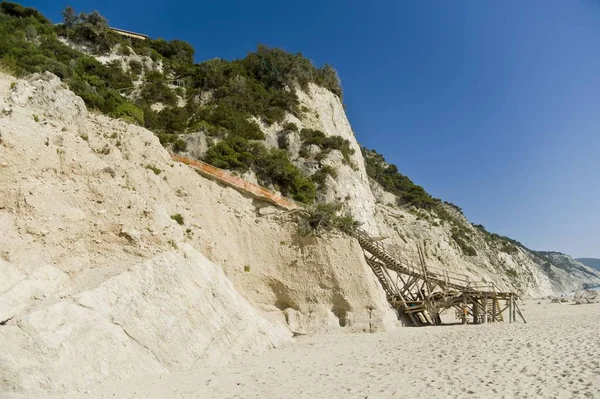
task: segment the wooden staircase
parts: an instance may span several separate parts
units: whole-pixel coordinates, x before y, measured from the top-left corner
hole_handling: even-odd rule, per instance
[[[441,323],[440,314],[443,309],[455,307],[462,313],[465,306],[471,306],[467,314],[473,318],[473,323],[481,323],[503,321],[503,313],[510,305],[509,317],[512,322],[516,310],[525,321],[514,300],[517,296],[513,293],[500,292],[493,283],[472,281],[466,275],[426,266],[424,249],[419,248],[420,263],[416,264],[401,256],[361,229],[356,229],[349,233],[357,239],[365,254],[365,258],[386,294],[388,301],[397,312],[399,317],[404,317],[408,324],[415,326]],[[499,299],[506,300],[507,304],[504,308],[500,308]],[[395,276],[391,275],[390,271],[394,272]]]
[[[380,283],[386,295],[388,301],[396,310],[401,318],[403,315],[408,324],[413,325],[417,325],[432,324],[431,320],[427,314],[423,300],[414,300],[412,297],[406,298],[406,293],[403,293],[394,280],[386,267],[379,261],[372,257],[367,259],[367,262]]]

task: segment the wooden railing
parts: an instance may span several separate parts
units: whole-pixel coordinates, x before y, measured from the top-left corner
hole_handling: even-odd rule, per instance
[[[498,287],[492,282],[478,281],[474,281],[467,275],[429,266],[421,267],[411,260],[390,249],[385,245],[365,231],[358,228],[352,233],[361,243],[365,243],[373,248],[374,255],[380,258],[388,256],[396,265],[399,272],[409,275],[426,277],[423,275],[427,273],[427,278],[436,282],[443,284],[447,287],[452,287],[463,290],[475,290],[484,292],[499,292]],[[386,266],[390,267],[389,262],[385,262]]]

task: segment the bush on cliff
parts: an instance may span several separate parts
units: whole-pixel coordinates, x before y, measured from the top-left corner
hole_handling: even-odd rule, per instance
[[[143,126],[144,124],[144,114],[142,110],[134,105],[130,103],[123,103],[114,110],[111,114],[111,116],[117,118],[121,118],[130,122]]]
[[[298,222],[299,229],[299,233],[305,236],[309,235],[318,236],[324,233],[337,229],[345,232],[349,232],[360,226],[360,223],[355,220],[349,213],[343,212],[343,207],[341,203],[336,202],[334,203],[326,203],[318,204],[309,208],[304,212],[300,214]]]
[[[205,154],[204,161],[220,168],[235,170],[243,173],[251,169],[255,171],[259,183],[266,186],[272,186],[284,195],[301,202],[309,204],[313,202],[316,196],[316,188],[313,182],[307,177],[294,165],[290,161],[286,152],[278,149],[267,149],[261,142],[250,141],[243,137],[237,136],[230,136],[210,148]]]
[[[308,146],[315,145],[320,148],[320,152],[317,156],[318,159],[324,159],[332,150],[336,150],[340,151],[346,164],[351,164],[350,155],[354,154],[354,150],[350,146],[350,142],[346,139],[344,139],[340,136],[327,136],[322,132],[318,130],[304,128],[300,132],[300,136],[302,143],[300,151],[303,155],[306,155]]]

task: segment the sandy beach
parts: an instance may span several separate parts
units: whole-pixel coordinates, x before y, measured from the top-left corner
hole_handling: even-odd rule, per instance
[[[435,397],[440,398],[487,397],[512,398],[539,397],[565,398],[600,397],[600,304],[580,305],[551,303],[545,299],[541,304],[529,302],[523,306],[528,323],[473,325],[453,325],[419,328],[403,328],[387,333],[302,337],[294,342],[256,357],[250,357],[221,368],[199,369],[192,372],[169,374],[105,385],[84,394],[53,397],[128,398],[343,398]]]

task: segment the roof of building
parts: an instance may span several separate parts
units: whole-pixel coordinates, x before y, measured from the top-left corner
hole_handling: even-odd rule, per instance
[[[149,38],[149,36],[141,33],[134,32],[121,29],[112,27],[110,27],[110,29],[118,33],[120,33],[134,36],[138,36],[144,38]]]

